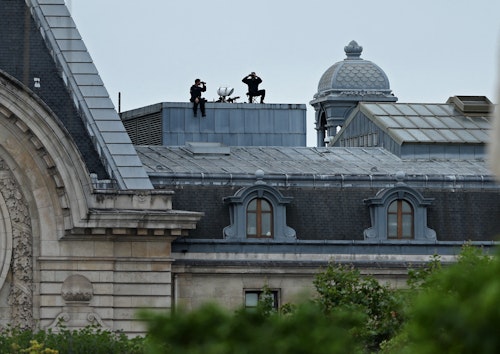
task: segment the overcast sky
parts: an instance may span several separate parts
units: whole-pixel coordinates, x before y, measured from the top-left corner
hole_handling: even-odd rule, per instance
[[[496,81],[500,59],[500,0],[378,0],[337,1],[333,0],[253,0],[249,1],[191,0],[66,0],[67,5],[111,97],[118,109],[118,91],[122,94],[121,111],[166,101],[173,102],[188,101],[190,87],[196,77],[207,82],[208,88],[204,96],[210,101],[218,98],[217,88],[221,86],[234,87],[234,95],[241,96],[240,102],[244,102],[246,87],[240,79],[253,70],[264,80],[260,88],[267,89],[266,103],[304,103],[308,108],[307,146],[315,146],[314,109],[308,104],[316,92],[320,77],[332,64],[345,58],[344,47],[353,39],[363,47],[362,58],[373,62],[382,68],[388,76],[392,90],[399,102],[444,102],[452,95],[485,95],[497,104]]]

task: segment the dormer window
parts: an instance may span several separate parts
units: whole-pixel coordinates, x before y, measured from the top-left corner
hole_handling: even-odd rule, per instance
[[[283,196],[276,188],[267,185],[259,179],[255,185],[238,190],[233,196],[225,197],[224,201],[229,205],[230,219],[231,224],[223,229],[224,239],[236,240],[271,241],[295,241],[296,237],[295,230],[286,225],[286,204],[290,203],[292,198]],[[261,173],[258,178],[262,178]]]
[[[364,200],[370,210],[371,227],[364,230],[364,236],[365,240],[404,240],[427,241],[436,241],[436,235],[435,231],[427,227],[427,207],[432,204],[433,199],[429,198],[425,198],[417,191],[401,183],[401,184],[395,187],[379,191],[375,197]]]

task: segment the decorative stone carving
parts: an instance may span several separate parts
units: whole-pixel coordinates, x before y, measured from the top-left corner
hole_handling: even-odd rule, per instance
[[[61,295],[66,302],[84,302],[88,303],[92,299],[93,295],[93,287],[90,281],[82,275],[76,274],[68,277],[63,283],[61,291]]]
[[[58,314],[55,319],[46,329],[50,329],[54,332],[58,332],[60,328],[64,327],[66,329],[79,329],[84,328],[90,325],[94,325],[98,326],[103,329],[110,330],[112,329],[104,323],[101,318],[97,313],[93,312],[92,308],[88,306],[69,306],[64,308],[64,311]]]
[[[82,275],[78,274],[74,274],[66,278],[61,289],[61,295],[66,302],[66,306],[63,308],[63,312],[59,313],[51,324],[47,328],[57,332],[62,325],[66,328],[73,329],[83,328],[89,325],[97,325],[104,329],[110,329],[109,326],[105,325],[100,316],[94,312],[92,307],[88,305],[93,296],[93,286],[89,279]]]
[[[0,159],[0,192],[6,205],[5,206],[10,215],[3,215],[9,218],[12,229],[12,257],[10,261],[10,269],[12,273],[12,282],[8,299],[8,303],[11,309],[11,323],[13,327],[17,327],[25,329],[34,329],[33,308],[33,269],[32,232],[30,215],[27,203],[16,181],[4,160]],[[5,262],[4,258],[0,262]]]

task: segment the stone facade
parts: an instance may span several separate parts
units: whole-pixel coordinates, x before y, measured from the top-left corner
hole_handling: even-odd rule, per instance
[[[143,327],[133,316],[139,307],[169,309],[172,301],[171,288],[171,243],[176,237],[185,236],[201,217],[200,213],[173,210],[170,191],[100,191],[93,188],[91,178],[68,132],[62,129],[53,113],[16,79],[2,73],[0,77],[0,138],[2,142],[0,166],[1,185],[0,210],[2,215],[0,225],[1,278],[2,282],[0,323],[9,323],[26,328],[52,328],[59,319],[69,327],[98,322],[110,330],[122,329],[131,334],[142,333]],[[84,277],[92,295],[84,298],[71,298],[64,289],[69,279]]]

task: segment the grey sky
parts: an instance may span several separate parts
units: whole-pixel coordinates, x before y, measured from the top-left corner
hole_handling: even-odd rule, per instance
[[[217,87],[228,85],[235,88],[234,95],[242,96],[238,102],[244,102],[246,87],[240,80],[252,70],[264,79],[261,87],[267,90],[266,103],[303,103],[308,105],[308,146],[315,146],[314,111],[309,105],[321,76],[332,64],[345,58],[344,46],[354,39],[363,47],[362,58],[374,62],[387,73],[393,92],[400,102],[444,102],[452,95],[486,95],[496,103],[496,80],[498,76],[500,27],[500,0],[424,0],[416,1],[394,0],[383,1],[365,0],[350,1],[318,0],[300,1],[280,0],[224,1],[176,0],[65,0],[114,104],[118,107],[118,92],[122,93],[121,111],[165,101],[188,101],[190,84],[198,77],[207,82],[208,89],[204,96],[209,100],[217,99]]]

